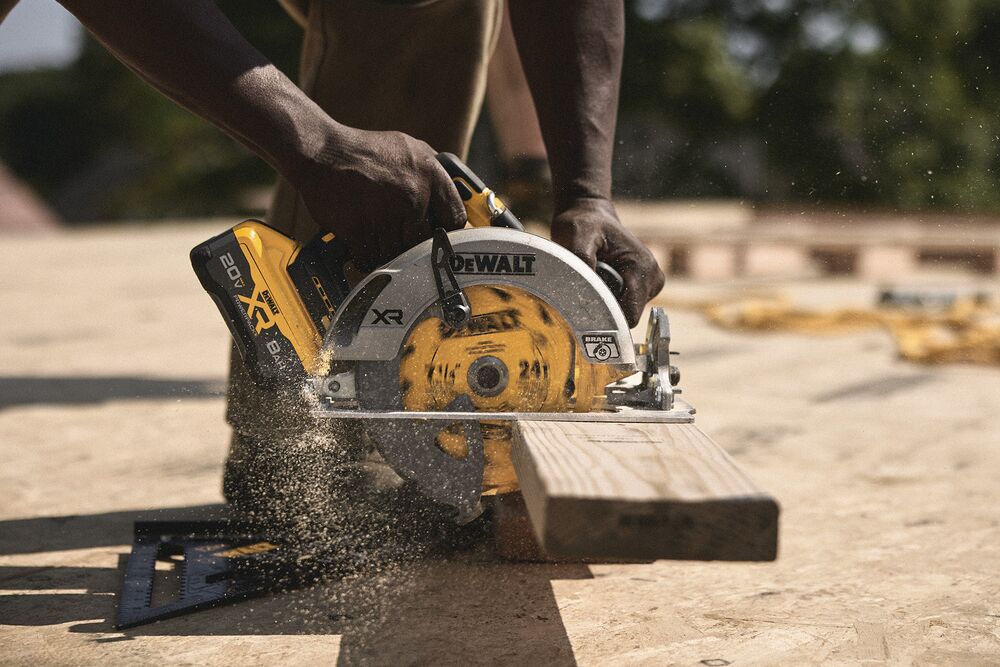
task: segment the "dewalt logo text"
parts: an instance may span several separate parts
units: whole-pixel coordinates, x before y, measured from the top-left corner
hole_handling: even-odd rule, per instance
[[[523,275],[535,275],[534,264],[537,257],[533,254],[525,254],[467,253],[455,253],[451,259],[451,267],[453,272],[457,274],[504,275],[510,274]]]
[[[462,329],[453,329],[441,321],[439,327],[439,335],[443,338],[472,336],[496,333],[522,328],[517,309],[496,312],[485,313],[471,317],[468,323]]]
[[[273,298],[268,290],[261,290],[261,296],[264,301],[267,305],[273,315],[278,315],[280,312]]]

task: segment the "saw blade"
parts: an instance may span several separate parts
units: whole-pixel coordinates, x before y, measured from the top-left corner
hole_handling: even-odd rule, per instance
[[[555,308],[525,290],[505,285],[481,285],[464,288],[473,312],[469,324],[455,330],[433,315],[420,321],[409,333],[401,352],[399,381],[404,411],[440,411],[460,397],[467,395],[476,411],[539,412],[588,411],[595,406],[595,397],[603,397],[604,386],[624,375],[610,366],[589,364],[580,354],[573,331]],[[518,489],[511,459],[512,427],[509,422],[485,421],[481,424],[486,462],[483,481],[483,494],[496,494]],[[460,424],[441,429],[436,438],[439,448],[455,458],[467,456],[466,433]]]

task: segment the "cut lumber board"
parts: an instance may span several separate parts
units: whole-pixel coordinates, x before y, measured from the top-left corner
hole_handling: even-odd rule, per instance
[[[556,558],[582,558],[768,561],[776,558],[779,508],[775,499],[758,489],[723,450],[694,424],[616,423],[536,421],[518,421],[512,458],[538,544],[547,555]]]

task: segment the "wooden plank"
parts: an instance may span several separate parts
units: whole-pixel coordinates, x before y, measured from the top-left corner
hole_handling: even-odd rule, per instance
[[[556,558],[667,559],[768,561],[776,558],[779,507],[773,498],[759,490],[720,447],[693,424],[612,423],[520,421],[516,433],[512,458],[538,543],[547,555]]]

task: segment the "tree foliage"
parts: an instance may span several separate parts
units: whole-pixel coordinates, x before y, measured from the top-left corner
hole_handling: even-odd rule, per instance
[[[1000,95],[997,67],[1000,63],[1000,3],[987,0],[644,0],[631,5],[623,100],[624,125],[640,114],[656,113],[661,129],[678,137],[679,148],[660,151],[660,194],[734,194],[763,200],[842,201],[907,207],[997,208],[1000,204],[995,183],[999,134],[995,117]]]
[[[845,202],[918,208],[1000,209],[1000,189],[996,184],[998,129],[995,118],[1000,102],[1000,4],[993,0],[630,0],[627,4],[627,40],[615,175],[621,191],[632,196],[736,196],[762,201]],[[0,157],[73,219],[234,212],[248,189],[270,183],[271,170],[218,131],[159,96],[90,41],[76,63],[66,70],[17,73],[0,77]],[[301,32],[275,3],[219,2],[252,42],[293,77]]]
[[[145,84],[92,39],[87,39],[76,63],[63,70],[18,72],[0,78],[0,158],[48,199],[69,220],[229,214],[240,209],[248,189],[272,183],[274,176],[269,167],[214,127],[182,109]],[[294,79],[302,33],[276,2],[243,3],[237,0],[217,0],[219,4],[250,42]]]

